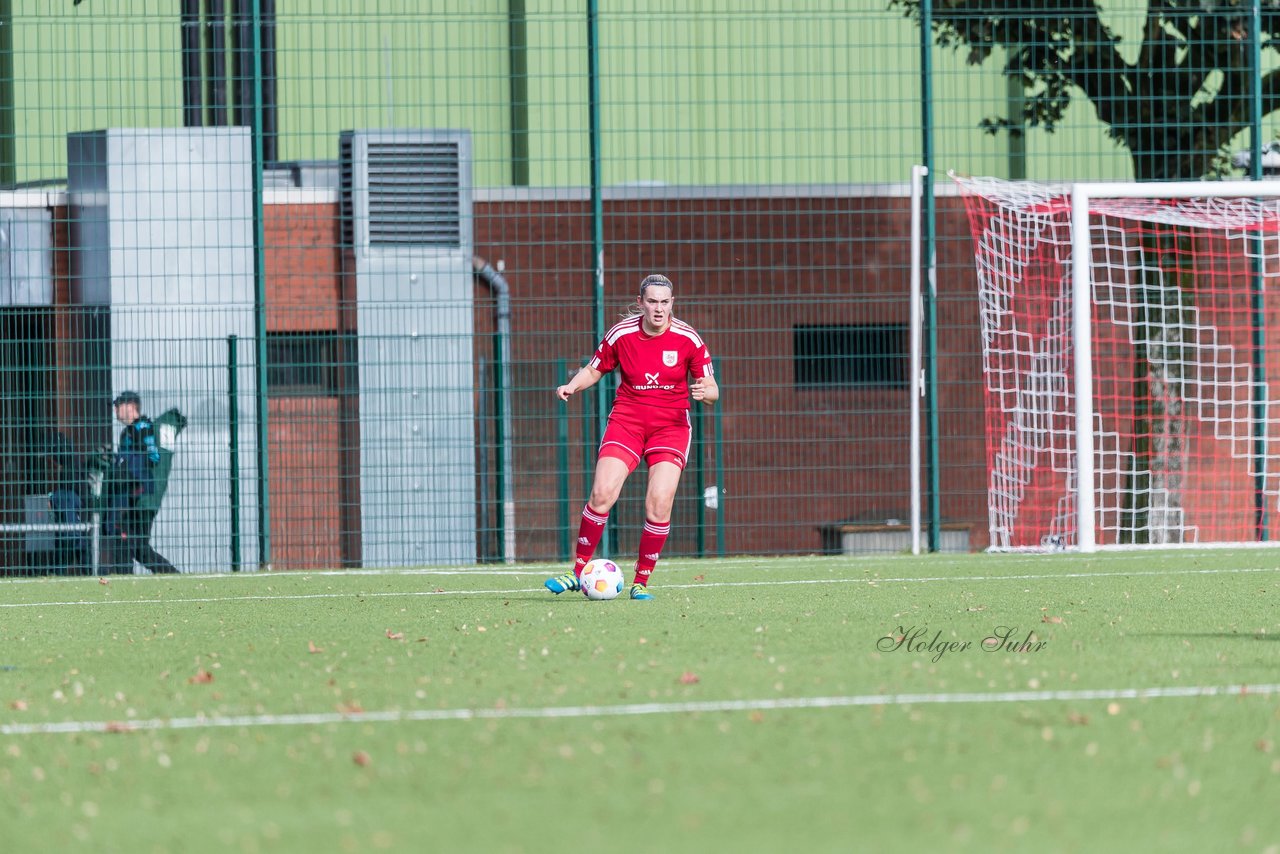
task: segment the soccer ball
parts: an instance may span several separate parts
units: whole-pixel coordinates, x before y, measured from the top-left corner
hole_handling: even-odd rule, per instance
[[[607,559],[595,559],[585,565],[580,576],[581,590],[588,599],[597,600],[608,600],[616,598],[622,592],[624,585],[623,573],[616,563]]]

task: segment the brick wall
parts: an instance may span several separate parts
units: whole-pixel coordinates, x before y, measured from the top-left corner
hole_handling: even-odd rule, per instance
[[[606,204],[606,318],[613,319],[634,299],[634,287],[646,272],[663,271],[677,283],[677,314],[701,331],[719,364],[724,473],[717,473],[709,445],[702,456],[708,482],[724,486],[728,549],[740,553],[816,551],[822,547],[816,523],[908,518],[908,397],[905,388],[795,388],[792,329],[795,324],[907,323],[909,210],[906,199],[792,197],[616,201]],[[576,520],[592,460],[581,398],[565,410],[550,390],[587,359],[593,347],[590,208],[586,201],[493,201],[475,205],[476,253],[493,263],[502,259],[513,296],[512,339],[518,556],[553,558],[563,545],[562,513]],[[358,463],[350,449],[358,440],[338,398],[278,398],[271,401],[273,551],[279,568],[350,564],[358,552]],[[959,204],[945,199],[939,217],[939,367],[945,521],[974,522],[973,546],[986,545],[981,385],[970,245]],[[292,204],[265,207],[267,326],[271,332],[337,331],[344,318],[337,204]],[[475,356],[492,359],[493,300],[484,286],[475,284]],[[673,548],[691,550],[696,500],[691,472],[682,487]],[[623,549],[633,546],[642,482],[637,477],[619,507]],[[570,459],[567,500],[556,439],[567,420]],[[67,317],[58,335],[76,338],[75,319]],[[491,496],[496,458],[488,451]]]
[[[619,202],[606,205],[607,304],[624,307],[642,275],[659,269],[672,277],[677,287],[676,314],[701,331],[720,365],[725,474],[717,477],[708,452],[709,481],[724,484],[731,550],[741,552],[807,551],[821,548],[815,521],[879,521],[908,517],[909,400],[905,389],[796,389],[793,380],[792,327],[801,323],[908,323],[909,208],[905,198],[770,198]],[[520,463],[517,479],[521,516],[521,553],[553,554],[559,535],[556,504],[538,497],[556,495],[555,433],[558,404],[551,396],[556,360],[581,365],[594,345],[590,331],[590,219],[586,204],[552,203],[477,207],[477,251],[489,260],[504,259],[515,300],[515,360],[526,363],[525,383],[538,388],[518,396],[516,429]],[[943,517],[948,521],[974,522],[974,547],[986,543],[981,385],[970,242],[959,205],[948,204],[940,217],[940,264],[949,272],[940,279],[940,404],[943,409]],[[579,457],[579,417],[571,418],[572,461]],[[575,470],[571,500],[575,512],[585,497]],[[693,522],[687,505],[676,527]]]
[[[822,545],[816,524],[843,521],[876,522],[908,516],[908,392],[897,388],[796,388],[792,328],[799,324],[907,323],[909,212],[906,198],[793,197],[609,201],[605,208],[606,319],[613,320],[633,298],[635,285],[646,272],[663,271],[677,282],[677,315],[701,330],[718,362],[723,395],[720,411],[725,471],[719,474],[709,445],[700,457],[707,484],[723,484],[729,551],[741,553],[817,551]],[[565,543],[563,516],[576,520],[593,460],[583,398],[564,408],[550,394],[592,350],[591,212],[585,200],[480,201],[475,208],[476,254],[503,264],[513,295],[513,374],[518,556],[554,558]],[[274,398],[270,404],[274,558],[280,567],[352,565],[359,555],[358,420],[353,398]],[[986,547],[986,447],[972,244],[959,199],[941,198],[938,213],[938,391],[943,521],[970,524],[973,548]],[[273,332],[335,332],[353,316],[344,310],[337,204],[269,204],[265,210],[268,329]],[[74,367],[100,359],[79,342],[103,334],[86,312],[72,309],[66,209],[54,211],[56,308],[51,318],[55,371],[49,382],[57,423],[67,424],[82,447],[111,438],[92,431],[102,419],[79,410],[98,392],[85,388],[87,373]],[[1195,490],[1187,505],[1247,510],[1253,483],[1237,467],[1207,458],[1186,476]],[[475,358],[492,361],[493,301],[485,286],[475,283]],[[692,466],[683,483],[672,548],[691,551],[697,503]],[[635,478],[615,516],[627,550],[640,524],[641,478]],[[497,461],[491,434],[482,453],[492,499]],[[1222,342],[1247,351],[1248,324],[1238,323]],[[1201,431],[1188,437],[1192,460],[1211,438]],[[560,463],[559,431],[568,432],[568,472]],[[706,511],[707,545],[712,547],[716,511]],[[479,523],[486,528],[497,521],[487,508]],[[1280,373],[1279,353],[1267,373]]]
[[[817,551],[822,545],[814,523],[908,518],[908,399],[906,389],[797,389],[793,384],[792,329],[795,324],[907,323],[909,210],[905,198],[766,198],[613,201],[606,208],[606,299],[611,319],[632,299],[635,285],[645,273],[661,269],[677,282],[677,314],[702,332],[720,365],[724,475],[717,475],[710,447],[704,457],[708,483],[723,484],[731,552]],[[476,253],[492,262],[502,259],[513,296],[513,372],[518,554],[545,558],[558,554],[562,541],[560,496],[565,482],[556,457],[562,407],[551,395],[560,361],[571,373],[594,347],[591,316],[590,211],[586,201],[502,201],[475,205]],[[944,519],[974,523],[974,547],[985,546],[985,482],[976,323],[966,225],[954,203],[940,215],[940,266],[954,272],[940,278],[940,358]],[[268,325],[272,331],[337,329],[340,288],[337,205],[273,205],[266,208]],[[273,482],[277,563],[306,566],[341,554],[331,509],[343,475],[338,453],[299,457],[287,450],[301,414],[273,410]],[[574,519],[584,496],[582,399],[570,405],[569,501]],[[491,360],[492,298],[477,283],[475,355]],[[307,519],[318,520],[305,556],[285,545]],[[688,476],[678,526],[692,523],[692,477]],[[314,488],[289,488],[296,468]],[[339,443],[337,437],[316,432],[314,441]],[[299,422],[315,426],[320,407]]]
[[[279,568],[330,568],[344,565],[340,534],[342,528],[341,505],[343,473],[339,465],[340,424],[338,398],[277,398],[271,400],[268,408],[271,458],[271,526],[273,563]]]
[[[267,328],[270,332],[292,331],[299,332],[331,331],[338,330],[341,280],[338,275],[340,256],[338,245],[338,204],[318,204],[275,204],[264,206],[263,222],[265,243],[264,264],[266,276]]]

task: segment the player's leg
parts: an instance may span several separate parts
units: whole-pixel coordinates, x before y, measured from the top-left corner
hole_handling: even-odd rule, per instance
[[[133,565],[135,561],[146,566],[143,551],[146,546],[149,529],[144,510],[131,503],[123,513],[123,536],[121,541],[124,547],[123,551],[127,561],[127,572],[131,575],[134,571]]]
[[[656,566],[670,531],[670,523],[673,504],[683,468],[679,461],[670,458],[650,462],[649,479],[645,503],[646,521],[640,538],[634,579],[630,594],[632,599],[648,600],[653,596],[648,590],[649,579]]]
[[[173,574],[177,572],[176,568],[162,555],[151,546],[150,538],[156,511],[149,508],[137,508],[138,535],[135,541],[137,560],[154,574]]]
[[[127,552],[124,537],[124,516],[126,509],[119,497],[109,494],[107,506],[100,523],[101,539],[101,573],[106,574],[128,574],[132,572],[132,561]]]
[[[575,572],[579,573],[592,556],[602,536],[609,514],[619,498],[624,483],[636,465],[635,461],[606,453],[598,459],[589,500],[584,508],[579,530],[575,561]]]
[[[103,535],[101,539],[101,573],[106,574],[130,574],[132,570],[132,560],[129,554],[121,531],[116,530],[112,533]]]
[[[545,580],[542,586],[557,594],[579,589],[579,577],[595,552],[604,533],[604,526],[609,520],[609,514],[622,491],[622,487],[640,459],[630,449],[605,443],[600,450],[600,457],[595,463],[595,475],[591,484],[591,495],[582,511],[582,516],[577,527],[577,544],[573,552],[573,571]]]
[[[643,600],[652,599],[648,583],[669,534],[672,509],[681,474],[687,462],[692,436],[691,424],[688,411],[676,411],[663,423],[656,425],[647,436],[644,455],[649,467],[649,481],[646,496],[646,522],[641,535],[631,598]]]

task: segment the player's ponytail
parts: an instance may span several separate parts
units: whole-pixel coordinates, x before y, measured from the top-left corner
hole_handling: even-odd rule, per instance
[[[670,279],[664,275],[658,274],[650,274],[644,278],[640,284],[638,295],[639,298],[643,298],[645,292],[649,287],[656,286],[666,287],[674,293],[674,287]],[[621,315],[623,319],[641,314],[643,312],[637,302],[632,302],[627,306],[625,311]]]

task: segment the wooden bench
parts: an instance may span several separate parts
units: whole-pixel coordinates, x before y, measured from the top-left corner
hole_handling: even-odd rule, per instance
[[[47,494],[25,495],[24,514],[27,518],[27,522],[0,524],[0,534],[22,534],[24,538],[24,552],[52,551],[56,545],[52,536],[61,533],[80,533],[89,535],[91,567],[92,574],[101,575],[101,564],[100,516],[97,510],[91,511],[89,522],[73,523],[56,523],[48,521],[52,513]]]
[[[904,523],[865,523],[847,522],[817,526],[821,539],[823,554],[836,554],[896,553],[909,551],[911,547],[911,530],[909,525]],[[954,522],[940,524],[939,552],[971,552],[971,524]],[[927,547],[928,525],[922,527],[921,536],[922,549]]]

